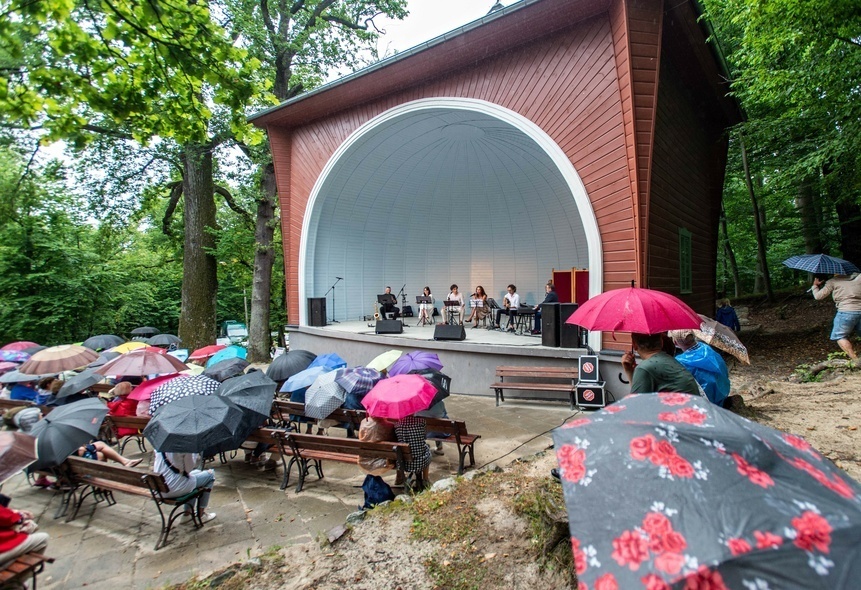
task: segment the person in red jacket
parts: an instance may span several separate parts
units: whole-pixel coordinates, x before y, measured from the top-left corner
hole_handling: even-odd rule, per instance
[[[26,553],[33,552],[43,553],[46,548],[49,537],[47,533],[36,532],[37,526],[33,519],[32,513],[25,511],[10,510],[6,505],[10,498],[0,495],[0,569],[4,568],[18,557]]]
[[[137,416],[137,412],[138,400],[130,399],[128,397],[132,390],[132,385],[128,382],[121,382],[107,393],[108,397],[113,397],[113,400],[107,402],[108,414],[112,416],[129,417],[133,417]],[[131,428],[121,428],[118,428],[118,437],[134,436],[139,434],[138,430]]]

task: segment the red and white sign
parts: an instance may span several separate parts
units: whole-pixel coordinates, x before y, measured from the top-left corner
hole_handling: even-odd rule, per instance
[[[586,389],[588,390],[584,390],[582,394],[585,401],[590,402],[594,400],[595,398],[595,393],[590,389]]]
[[[590,362],[587,362],[583,364],[583,371],[587,373],[592,373],[595,369],[594,365]]]

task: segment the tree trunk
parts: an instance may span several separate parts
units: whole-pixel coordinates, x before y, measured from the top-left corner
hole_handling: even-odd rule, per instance
[[[773,302],[774,298],[767,262],[765,236],[761,216],[764,210],[759,204],[756,196],[750,174],[748,161],[743,137],[740,136],[740,144],[742,160],[746,183],[752,203],[754,216],[756,237],[758,250],[758,269],[761,274],[762,284],[763,289],[766,293],[768,300]]]
[[[251,314],[249,330],[249,354],[248,358],[250,362],[269,362],[271,345],[270,326],[270,307],[272,270],[274,261],[273,238],[274,232],[275,204],[277,191],[273,164],[269,163],[262,170],[261,189],[257,205],[255,236],[256,249],[254,263],[252,289]]]
[[[182,297],[179,333],[184,345],[192,350],[215,343],[216,332],[217,263],[211,252],[215,245],[216,209],[214,195],[212,151],[208,145],[185,145],[183,159],[184,233]]]
[[[816,211],[816,186],[813,178],[809,177],[804,179],[797,189],[795,203],[800,219],[806,254],[817,254],[823,252],[823,246],[820,219]]]
[[[841,250],[843,258],[857,264],[861,263],[861,208],[857,203],[841,201],[836,203],[835,207],[840,224],[840,240]]]
[[[733,279],[734,287],[734,298],[737,298],[740,294],[740,277],[737,262],[729,240],[726,216],[726,214],[722,203],[721,206],[720,223],[724,238],[725,261],[726,259],[729,264]]]

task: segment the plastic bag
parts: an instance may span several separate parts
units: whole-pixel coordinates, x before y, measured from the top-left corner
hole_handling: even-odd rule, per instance
[[[365,510],[370,509],[383,502],[395,500],[395,496],[391,488],[381,477],[368,474],[365,479],[362,486],[364,493],[365,502],[361,509]]]
[[[396,441],[396,437],[392,426],[384,420],[371,417],[367,417],[361,421],[358,436],[359,440],[363,442],[375,442]],[[382,475],[395,468],[395,462],[380,458],[366,458],[360,457],[358,461],[359,466],[367,475],[376,476]]]

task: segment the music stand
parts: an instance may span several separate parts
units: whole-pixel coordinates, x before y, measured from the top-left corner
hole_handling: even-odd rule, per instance
[[[424,296],[416,296],[416,302],[419,308],[419,313],[420,319],[416,326],[431,324],[433,323],[432,318],[426,318],[422,311],[422,304],[432,304],[433,302],[432,297]]]
[[[450,325],[459,325],[454,322],[452,318],[453,314],[450,308],[461,307],[461,305],[459,301],[444,300],[443,303],[445,308],[450,310],[446,313],[447,321],[446,323]],[[459,314],[461,317],[461,322],[462,320],[463,309],[461,310]]]
[[[490,330],[496,325],[496,310],[500,309],[499,305],[494,298],[488,297],[486,301],[486,304],[489,310],[490,318],[491,320],[487,329]]]

